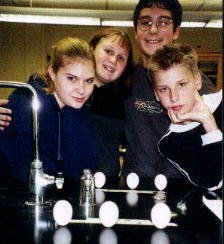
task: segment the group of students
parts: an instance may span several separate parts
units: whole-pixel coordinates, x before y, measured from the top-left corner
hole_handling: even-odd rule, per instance
[[[221,91],[215,94],[213,88],[209,82],[203,78],[198,69],[197,62],[197,55],[191,46],[182,44],[172,44],[179,36],[182,13],[182,8],[177,0],[140,0],[134,11],[134,24],[135,38],[142,54],[142,63],[132,64],[132,47],[129,37],[122,31],[111,28],[101,29],[90,39],[89,44],[81,39],[77,38],[66,38],[58,42],[53,48],[53,53],[45,74],[35,74],[28,81],[37,91],[41,104],[39,111],[40,117],[40,158],[43,162],[47,173],[55,175],[60,170],[67,176],[78,180],[84,168],[103,171],[106,175],[116,175],[120,172],[119,153],[119,145],[125,142],[126,151],[125,160],[122,170],[124,176],[131,172],[136,172],[139,176],[154,177],[161,172],[169,177],[186,177],[195,185],[212,190],[220,188],[222,183],[222,136],[221,127],[222,121],[221,112],[222,98]],[[11,110],[1,107],[0,112],[0,164],[5,174],[12,175],[24,181],[28,180],[28,172],[32,158],[32,122],[30,117],[31,103],[30,95],[24,89],[13,92],[9,99],[8,106]],[[5,105],[8,101],[0,100],[1,106]],[[200,96],[206,93],[212,94]]]

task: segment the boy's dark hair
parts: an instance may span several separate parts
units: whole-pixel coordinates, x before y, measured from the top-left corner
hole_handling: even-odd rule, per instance
[[[175,31],[177,27],[181,25],[182,19],[182,7],[178,0],[139,0],[139,2],[136,7],[134,11],[134,27],[136,31],[137,29],[137,25],[140,14],[140,11],[144,8],[149,8],[153,6],[154,5],[160,8],[170,11],[171,13],[174,25],[174,31]]]

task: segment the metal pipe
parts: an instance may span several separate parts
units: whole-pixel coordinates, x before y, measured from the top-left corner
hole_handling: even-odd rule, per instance
[[[19,82],[13,81],[0,81],[0,87],[4,87],[19,88],[25,88],[29,89],[32,93],[32,108],[33,126],[33,135],[34,153],[34,161],[40,161],[39,158],[39,151],[38,144],[39,140],[38,136],[39,126],[38,113],[37,113],[39,101],[38,98],[38,96],[34,88],[30,85],[26,83]]]
[[[24,83],[13,81],[0,81],[0,87],[24,88],[25,88],[29,89],[32,93],[32,105],[33,127],[33,134],[34,154],[34,158],[32,162],[31,163],[29,179],[29,186],[30,192],[34,194],[33,195],[30,200],[25,203],[29,205],[35,206],[45,204],[44,200],[44,196],[45,188],[49,185],[51,185],[55,183],[59,183],[61,185],[63,184],[64,180],[61,176],[61,174],[59,178],[56,178],[53,176],[48,175],[44,173],[43,164],[40,160],[39,157],[39,151],[38,144],[39,140],[38,135],[39,127],[38,112],[39,102],[37,93],[34,88],[30,85],[26,83]]]

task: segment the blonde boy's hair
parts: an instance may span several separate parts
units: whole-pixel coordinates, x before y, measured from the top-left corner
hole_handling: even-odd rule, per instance
[[[172,66],[181,64],[187,68],[192,71],[193,75],[197,74],[198,72],[198,57],[196,52],[190,45],[186,44],[173,44],[169,45],[165,45],[162,49],[158,49],[150,58],[147,65],[147,72],[153,83],[153,85],[155,81],[154,76],[155,72],[161,70],[165,71],[172,67]]]

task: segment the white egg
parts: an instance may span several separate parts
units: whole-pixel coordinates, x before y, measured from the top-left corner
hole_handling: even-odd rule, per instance
[[[126,181],[128,186],[130,189],[134,189],[138,186],[139,182],[139,176],[135,173],[131,172],[133,173],[130,173],[127,177]]]
[[[110,201],[105,201],[101,206],[99,210],[99,217],[102,223],[105,227],[111,227],[115,224],[118,219],[119,215],[119,210],[117,206],[114,202]]]
[[[100,172],[98,172],[94,174],[95,184],[96,187],[98,188],[102,188],[104,185],[106,181],[106,177],[104,173]]]
[[[53,210],[53,215],[55,222],[59,225],[63,226],[68,224],[72,218],[73,214],[73,210],[71,205],[68,201],[64,200],[60,200],[54,205]]]
[[[170,242],[168,234],[162,230],[158,230],[154,232],[151,237],[151,244],[170,244]]]
[[[137,205],[138,201],[138,194],[135,192],[130,191],[132,192],[127,192],[126,196],[126,200],[129,206],[133,207]]]
[[[162,175],[164,174],[160,174],[156,176],[154,180],[154,183],[157,189],[161,191],[165,189],[167,185],[167,180],[166,176]]]
[[[55,231],[53,237],[53,243],[56,244],[71,244],[72,242],[72,237],[71,233],[69,229],[65,227],[61,227]]]
[[[171,212],[169,207],[164,203],[161,203],[161,202],[154,205],[151,211],[151,220],[154,225],[159,229],[163,229],[164,228],[169,224],[171,217]]]
[[[115,230],[109,229],[105,229],[100,233],[99,240],[99,244],[116,244],[118,243],[118,239],[117,234],[113,231]]]
[[[105,192],[104,194],[103,190],[96,190],[95,194],[96,198],[96,203],[99,205],[103,203],[105,199]]]

